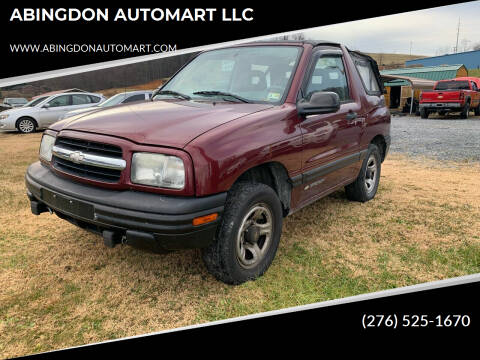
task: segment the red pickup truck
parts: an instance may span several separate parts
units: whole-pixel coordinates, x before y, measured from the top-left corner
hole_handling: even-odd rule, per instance
[[[106,245],[112,247],[118,243],[159,251],[202,247],[202,255],[207,268],[216,278],[230,284],[237,284],[261,276],[273,261],[280,239],[282,218],[345,186],[347,199],[364,202],[374,198],[379,184],[381,167],[390,146],[390,115],[384,101],[382,84],[376,63],[372,58],[335,43],[321,42],[287,42],[260,42],[203,52],[186,65],[152,96],[152,102],[121,105],[75,116],[56,123],[44,132],[39,151],[40,161],[29,166],[26,175],[27,192],[34,215],[49,211],[78,226],[102,235]],[[306,213],[302,216],[321,217],[321,213]]]
[[[428,118],[429,114],[433,112],[437,112],[441,115],[445,115],[449,112],[460,112],[461,118],[468,118],[469,112],[473,110],[476,115],[480,115],[480,78],[472,77],[461,77],[449,80],[444,80],[436,82],[433,91],[423,91],[420,96],[420,114],[422,118]]]

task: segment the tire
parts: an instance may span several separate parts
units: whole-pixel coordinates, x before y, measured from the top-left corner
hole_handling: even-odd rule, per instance
[[[369,201],[375,197],[379,183],[381,171],[381,157],[379,148],[374,144],[370,144],[359,174],[355,181],[345,187],[347,197],[349,200],[363,202]]]
[[[440,111],[437,113],[441,116],[445,116],[446,115],[446,111]]]
[[[202,257],[209,272],[219,280],[228,284],[240,284],[249,280],[253,280],[263,275],[274,259],[278,246],[281,234],[283,217],[282,205],[275,191],[270,187],[261,183],[241,182],[233,185],[228,195],[222,220],[218,228],[214,241],[207,247],[202,249]],[[257,225],[263,225],[265,231],[270,231],[265,234],[260,234],[261,228]]]
[[[474,110],[474,114],[475,116],[479,116],[480,114],[480,103]]]
[[[427,119],[429,115],[429,114],[428,110],[425,108],[421,108],[420,111],[420,115],[422,119]]]
[[[17,122],[17,127],[18,131],[24,134],[32,133],[35,132],[36,128],[36,124],[34,120],[30,118],[26,117],[22,118],[20,118]]]
[[[470,104],[471,103],[467,102],[464,107],[460,115],[460,118],[463,119],[467,119],[469,115],[470,108]]]

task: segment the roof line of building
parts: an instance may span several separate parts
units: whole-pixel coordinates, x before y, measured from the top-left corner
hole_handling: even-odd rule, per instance
[[[458,53],[448,54],[434,56],[430,57],[420,58],[418,59],[406,60],[405,63],[414,62],[427,59],[432,59],[445,57],[459,55],[471,53],[476,52],[480,52],[480,50],[472,50],[470,51],[462,52]]]

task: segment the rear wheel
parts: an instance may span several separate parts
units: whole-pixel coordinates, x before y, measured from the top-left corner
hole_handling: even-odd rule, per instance
[[[20,118],[17,124],[17,128],[20,132],[25,134],[29,133],[33,133],[36,129],[36,125],[33,119],[29,118]]]
[[[264,274],[273,260],[280,240],[283,216],[281,202],[273,189],[266,185],[258,183],[240,182],[233,186],[228,195],[222,221],[218,228],[214,242],[206,248],[202,249],[203,260],[208,270],[219,280],[229,284],[239,284],[249,280],[253,280]]]
[[[429,114],[429,111],[425,108],[421,108],[420,110],[420,114],[421,118],[425,119],[428,118]]]
[[[480,102],[479,105],[474,109],[474,113],[476,117],[477,116],[480,115]]]
[[[460,117],[463,119],[467,119],[469,115],[470,108],[470,104],[471,103],[467,102],[464,107],[461,113]]]
[[[375,197],[379,184],[381,168],[381,157],[379,148],[374,144],[370,144],[359,174],[355,181],[345,187],[347,197],[349,200],[363,202],[369,201]]]

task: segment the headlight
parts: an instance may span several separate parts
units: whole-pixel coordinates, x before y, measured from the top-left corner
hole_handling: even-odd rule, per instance
[[[0,120],[4,120],[8,118],[10,116],[7,114],[3,114],[5,115],[0,115]]]
[[[131,179],[133,183],[161,187],[176,189],[183,189],[185,184],[185,174],[184,163],[179,157],[167,155],[150,153],[134,153],[132,160],[131,171]]]
[[[41,141],[40,150],[40,157],[45,160],[49,162],[51,161],[52,157],[52,149],[55,142],[55,137],[50,135],[44,134]]]

